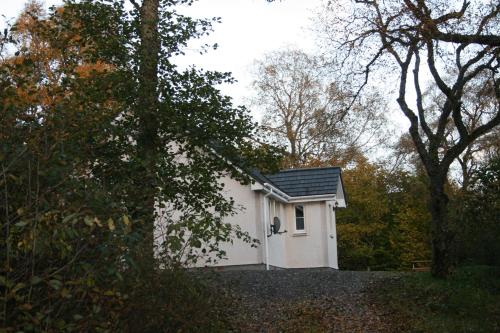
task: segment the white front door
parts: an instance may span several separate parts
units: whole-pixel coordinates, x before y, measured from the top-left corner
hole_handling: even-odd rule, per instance
[[[337,244],[336,221],[334,206],[334,201],[326,202],[326,215],[327,231],[326,235],[327,241],[328,263],[328,266],[332,268],[338,269]]]

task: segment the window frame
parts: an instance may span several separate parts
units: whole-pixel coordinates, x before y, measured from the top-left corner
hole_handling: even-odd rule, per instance
[[[305,234],[306,232],[306,226],[305,221],[306,223],[305,214],[305,205],[303,204],[296,204],[292,207],[294,207],[294,233],[297,234]],[[298,219],[302,219],[302,221],[303,229],[298,229],[297,226],[297,221]],[[302,207],[302,217],[298,217],[297,214],[297,207],[300,207],[298,206]]]

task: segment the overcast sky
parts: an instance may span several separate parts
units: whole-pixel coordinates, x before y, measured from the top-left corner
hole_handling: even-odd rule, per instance
[[[219,49],[200,56],[198,50],[198,43],[192,44],[184,57],[175,60],[182,67],[194,64],[199,67],[206,69],[232,72],[238,83],[231,86],[220,87],[224,92],[234,98],[236,103],[241,104],[250,96],[251,71],[253,62],[265,53],[285,47],[295,47],[311,51],[314,47],[313,35],[307,29],[314,9],[320,5],[321,0],[296,0],[276,1],[270,4],[265,0],[199,0],[190,7],[186,6],[180,9],[185,14],[195,17],[222,17],[222,23],[215,26],[215,31],[207,38],[202,41],[206,43],[218,43]],[[7,19],[16,17],[23,8],[27,0],[0,0],[2,3],[0,7],[0,14],[4,15]],[[62,0],[44,0],[48,6],[62,3]],[[259,118],[258,113],[254,112],[254,117]]]
[[[296,0],[276,1],[270,4],[265,0],[201,0],[184,12],[194,17],[213,16],[218,16],[222,17],[222,23],[215,27],[215,31],[208,40],[219,44],[219,49],[198,57],[195,50],[178,63],[183,64],[196,63],[207,69],[216,69],[222,71],[230,71],[239,82],[231,87],[226,87],[224,91],[235,98],[236,103],[245,103],[244,98],[250,95],[251,72],[254,61],[262,57],[265,53],[285,47],[295,47],[311,51],[314,47],[314,41],[312,33],[307,29],[314,9],[319,6],[321,0]]]

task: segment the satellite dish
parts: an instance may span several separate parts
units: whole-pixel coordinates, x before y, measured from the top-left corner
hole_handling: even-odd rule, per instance
[[[272,233],[276,234],[280,232],[279,231],[281,226],[281,222],[279,218],[280,217],[275,216],[273,219],[273,223],[271,227],[272,227]]]

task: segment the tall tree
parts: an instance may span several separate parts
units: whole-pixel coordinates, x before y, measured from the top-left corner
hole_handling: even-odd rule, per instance
[[[159,183],[157,177],[159,145],[159,89],[159,66],[161,53],[160,14],[162,7],[159,0],[143,0],[141,4],[130,0],[135,10],[135,26],[138,42],[136,49],[137,55],[137,94],[132,111],[135,115],[138,123],[137,136],[137,158],[141,166],[140,170],[135,171],[134,176],[136,184],[142,187],[141,200],[138,214],[146,221],[142,226],[143,240],[136,256],[139,258],[145,254],[152,258],[154,246],[154,224],[157,217],[155,204],[158,196],[158,190]],[[152,264],[152,260],[147,260],[143,261]]]
[[[127,185],[116,183],[124,166],[123,156],[128,153],[118,139],[125,131],[117,126],[115,121],[120,115],[123,100],[119,96],[130,88],[127,72],[120,70],[118,60],[125,49],[115,42],[120,38],[119,14],[105,7],[92,6],[85,9],[87,16],[107,18],[84,28],[82,17],[73,8],[63,7],[46,14],[39,3],[31,2],[27,6],[8,35],[9,47],[4,49],[0,66],[1,83],[0,88],[0,155],[2,200],[0,204],[2,237],[0,241],[2,293],[1,327],[6,330],[59,331],[81,331],[109,329],[109,318],[117,319],[119,303],[122,297],[116,294],[120,280],[120,268],[127,256],[120,248],[128,245],[126,239],[133,235],[122,191]],[[94,303],[110,315],[108,319],[90,310]],[[113,46],[114,51],[111,56],[106,45]],[[68,302],[71,297],[79,302]]]
[[[139,10],[128,11],[122,1],[90,1],[67,1],[63,7],[51,9],[46,15],[37,3],[30,4],[14,26],[0,41],[0,157],[0,240],[1,326],[9,331],[122,331],[123,300],[144,288],[151,287],[160,276],[137,270],[143,261],[153,261],[151,250],[141,259],[135,250],[150,237],[155,215],[155,202],[164,213],[163,243],[158,254],[164,265],[193,262],[203,253],[224,256],[218,245],[239,236],[250,242],[249,236],[222,219],[234,210],[232,199],[222,195],[221,176],[230,175],[244,183],[249,177],[241,171],[255,166],[260,160],[265,167],[270,149],[256,149],[251,139],[256,131],[246,108],[232,106],[231,98],[221,95],[214,85],[232,80],[227,74],[191,69],[180,71],[171,62],[172,55],[179,53],[188,40],[210,30],[212,20],[194,20],[175,13],[176,1],[161,1],[156,32],[160,41],[159,55],[155,54],[151,64],[137,56],[151,38],[141,25],[143,19]],[[151,82],[145,82],[148,75],[153,75],[153,91],[147,90]],[[176,218],[170,218],[167,211],[180,213]]]
[[[328,35],[336,54],[337,63],[343,65],[342,70],[352,78],[357,80],[359,89],[365,86],[369,78],[378,71],[389,77],[391,73],[383,70],[389,68],[397,73],[399,82],[397,101],[402,113],[410,122],[409,132],[427,173],[430,193],[429,207],[432,218],[433,256],[432,272],[434,276],[447,277],[453,266],[451,251],[453,236],[448,218],[448,197],[444,189],[450,165],[474,142],[500,124],[500,80],[498,75],[500,47],[500,5],[496,2],[486,2],[481,1],[467,2],[433,0],[375,1],[362,1],[330,2],[322,16],[324,30]],[[494,97],[494,111],[470,129],[464,123],[464,97],[470,86],[479,82],[490,88]],[[436,84],[442,97],[436,117],[436,127],[432,129],[422,96],[423,86],[428,78]],[[447,145],[446,134],[451,125],[457,138],[452,145]],[[412,84],[416,97],[411,103],[406,90]],[[429,75],[423,75],[424,67]]]
[[[253,83],[256,93],[254,105],[264,111],[262,126],[264,133],[288,148],[289,154],[288,165],[294,167],[304,165],[313,161],[321,163],[332,160],[341,161],[348,158],[350,152],[366,152],[378,144],[383,136],[381,128],[384,120],[380,113],[383,107],[382,97],[374,93],[352,103],[352,91],[335,80],[320,57],[312,56],[302,51],[292,49],[268,53],[263,59],[256,62],[255,79]]]
[[[197,20],[178,14],[175,6],[192,4],[192,0],[143,0],[141,4],[130,0],[134,7],[132,25],[139,44],[134,46],[139,56],[136,60],[138,85],[131,116],[138,125],[136,129],[137,151],[136,157],[142,167],[134,175],[139,186],[143,185],[142,190],[141,215],[147,217],[145,225],[147,235],[151,236],[154,222],[161,210],[169,225],[164,231],[164,249],[169,253],[171,244],[184,250],[187,245],[198,248],[203,244],[212,248],[211,240],[226,241],[234,230],[241,237],[240,232],[227,224],[221,223],[221,218],[232,211],[232,201],[220,195],[221,186],[218,181],[223,174],[228,174],[242,181],[249,181],[248,177],[242,170],[252,167],[257,161],[263,167],[276,156],[272,148],[257,150],[252,140],[254,125],[246,109],[233,107],[230,98],[221,95],[214,85],[233,81],[228,73],[206,72],[192,68],[181,73],[172,62],[172,56],[182,54],[182,49],[190,39],[199,37],[211,31],[216,18]],[[156,209],[166,204],[170,209],[183,212],[180,220],[184,227],[180,228],[164,209]],[[197,231],[206,238],[184,237],[184,228],[195,236]],[[211,206],[215,208],[216,214],[209,214],[206,209]],[[173,186],[172,178],[180,180],[177,187]],[[174,256],[185,251],[174,251]],[[208,181],[200,182],[200,178]]]
[[[462,117],[463,123],[468,131],[473,131],[475,128],[495,114],[497,110],[497,99],[489,81],[481,76],[476,80],[471,81],[463,95],[462,104]],[[455,163],[451,165],[452,173],[449,180],[456,181],[464,192],[473,187],[474,175],[478,168],[491,152],[495,150],[496,141],[500,128],[496,127],[467,146],[467,148],[456,158]],[[444,97],[436,84],[432,84],[422,95],[422,102],[425,106],[426,116],[429,122],[429,126],[434,130],[439,126],[440,105],[444,103]],[[444,146],[444,151],[446,151],[455,145],[460,138],[453,123],[448,123],[445,130],[446,142]]]

